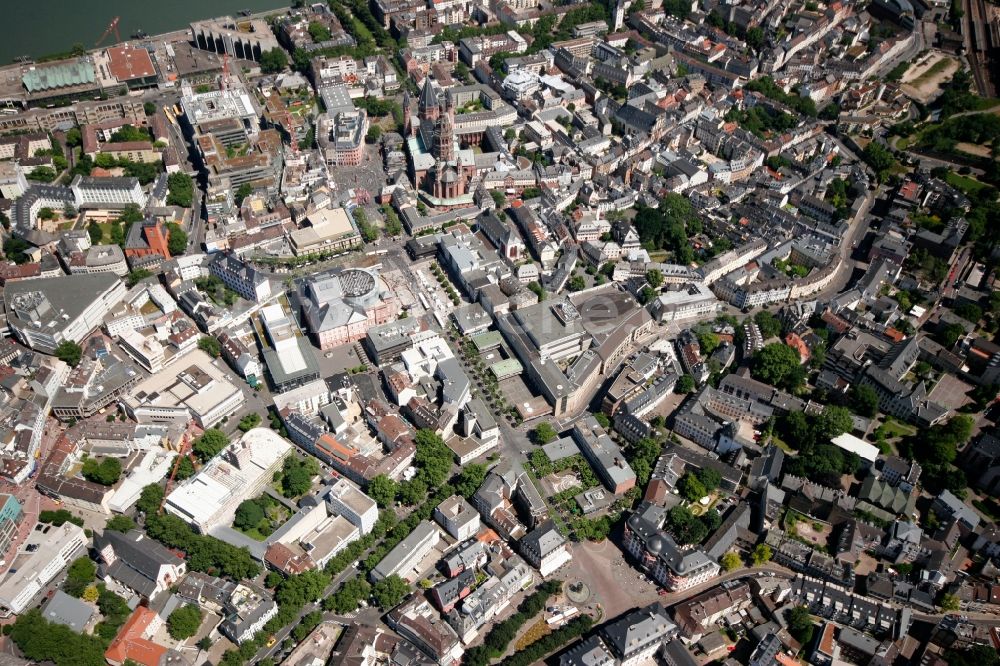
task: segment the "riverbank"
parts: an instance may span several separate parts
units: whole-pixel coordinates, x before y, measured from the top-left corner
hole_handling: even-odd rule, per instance
[[[61,55],[67,58],[79,52],[93,50],[114,17],[119,17],[118,33],[124,42],[141,29],[155,39],[156,35],[184,29],[190,22],[226,15],[235,15],[245,9],[257,14],[269,14],[287,8],[287,0],[174,0],[164,3],[138,3],[133,0],[49,0],[45,2],[16,2],[5,8],[5,18],[9,25],[17,26],[17,30],[8,30],[0,44],[0,64],[11,64],[17,57],[28,56],[39,61],[46,56]],[[117,41],[113,33],[103,39],[102,45],[108,45]]]

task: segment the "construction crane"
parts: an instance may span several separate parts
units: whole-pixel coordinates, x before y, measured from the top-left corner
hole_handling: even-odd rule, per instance
[[[195,458],[189,450],[189,436],[187,430],[182,439],[180,447],[165,488],[163,497],[157,512],[158,515],[162,513],[167,497],[170,492],[181,462],[185,457],[189,457],[194,464]]]
[[[220,89],[225,91],[230,89],[230,80],[229,57],[228,52],[223,52],[223,70],[220,82]]]
[[[122,42],[118,28],[120,17],[116,16],[111,20],[106,29],[94,46],[99,46],[113,31],[117,43]]]

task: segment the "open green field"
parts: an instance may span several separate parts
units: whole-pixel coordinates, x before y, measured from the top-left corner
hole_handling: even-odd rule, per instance
[[[990,186],[972,177],[961,175],[950,170],[945,177],[945,181],[949,184],[959,189],[967,195],[973,196],[981,190]]]

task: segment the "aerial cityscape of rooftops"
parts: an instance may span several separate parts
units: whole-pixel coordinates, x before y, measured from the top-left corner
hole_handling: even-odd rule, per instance
[[[1000,666],[1000,5],[990,0],[299,0],[291,7],[198,20],[177,33],[120,35],[118,16],[63,54],[0,66],[0,333],[0,660],[6,666],[394,665],[722,666]]]

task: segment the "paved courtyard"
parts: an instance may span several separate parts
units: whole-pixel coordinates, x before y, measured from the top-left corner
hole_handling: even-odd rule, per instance
[[[656,585],[648,581],[642,573],[625,561],[622,551],[610,539],[599,543],[583,542],[572,545],[573,560],[561,573],[564,580],[571,582],[578,580],[585,582],[590,588],[592,595],[587,605],[600,604],[605,619],[614,617],[633,608],[649,604],[658,599],[658,589]]]

